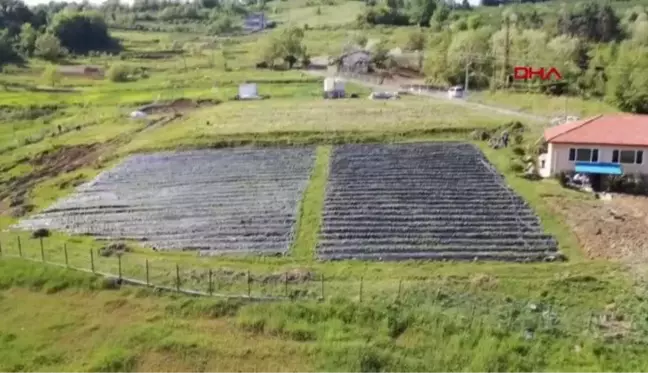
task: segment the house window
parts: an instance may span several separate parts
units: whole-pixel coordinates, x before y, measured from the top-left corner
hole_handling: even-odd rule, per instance
[[[612,163],[631,164],[643,164],[643,151],[625,150],[614,150],[612,156]]]
[[[543,169],[545,168],[546,161],[544,159],[543,161],[542,159],[540,168]]]
[[[569,150],[569,161],[592,162],[598,162],[598,149],[578,148],[579,149],[571,148]]]

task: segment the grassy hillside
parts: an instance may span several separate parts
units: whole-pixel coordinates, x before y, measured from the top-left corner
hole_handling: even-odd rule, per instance
[[[248,304],[237,301],[204,300],[153,294],[149,291],[131,288],[109,290],[113,285],[86,276],[17,261],[1,260],[0,282],[2,286],[0,328],[0,368],[7,371],[24,370],[150,371],[161,370],[342,370],[346,371],[417,370],[560,370],[579,369],[591,371],[642,370],[647,366],[641,342],[645,323],[639,316],[642,311],[640,299],[625,290],[627,285],[612,272],[587,275],[566,273],[545,281],[518,285],[526,294],[504,296],[498,290],[502,285],[495,277],[474,275],[470,281],[446,281],[404,292],[399,302],[389,299],[366,299],[361,303],[340,299],[332,299],[323,303],[300,302],[263,304]]]
[[[8,68],[0,75],[2,112],[0,131],[0,228],[5,229],[22,216],[39,211],[130,154],[145,151],[246,145],[313,144],[318,145],[316,165],[300,208],[297,238],[288,257],[279,258],[202,258],[190,253],[158,253],[133,245],[133,250],[118,258],[93,256],[94,270],[144,280],[148,263],[150,281],[173,288],[178,275],[183,289],[208,290],[208,271],[213,269],[216,292],[231,295],[295,295],[295,302],[252,303],[161,294],[149,289],[116,286],[109,281],[44,264],[9,258],[14,255],[90,269],[90,254],[105,244],[84,236],[71,237],[57,232],[40,242],[24,233],[0,232],[0,370],[156,371],[161,370],[393,371],[448,370],[644,370],[648,366],[643,345],[646,335],[643,289],[621,263],[589,260],[562,216],[554,214],[547,198],[558,196],[568,201],[590,200],[587,196],[561,188],[554,180],[531,182],[511,168],[515,157],[512,149],[493,151],[483,142],[476,142],[509,183],[539,213],[546,231],[556,236],[569,262],[521,265],[505,263],[405,263],[317,262],[314,258],[332,144],[352,142],[390,142],[468,139],[473,130],[490,130],[519,118],[429,98],[405,97],[398,101],[368,101],[369,88],[351,84],[347,88],[361,98],[336,101],[321,100],[321,80],[297,71],[276,71],[253,68],[268,34],[218,39],[201,33],[114,31],[126,47],[126,56],[78,56],[73,62],[144,71],[125,82],[64,77],[56,86],[70,91],[53,93],[42,73],[47,65],[34,58],[26,68]],[[376,28],[361,30],[340,27],[355,18],[362,3],[351,2],[340,5],[276,2],[273,20],[309,24],[303,41],[312,55],[337,53],[345,41],[360,34],[386,40],[389,46],[403,46],[413,28]],[[562,112],[562,99],[516,94],[483,94],[472,95],[471,100],[550,115]],[[182,107],[152,114],[146,121],[132,120],[127,115],[145,103],[183,99],[208,100],[199,107]],[[256,81],[266,101],[234,101],[239,83]],[[572,98],[569,106],[583,116],[612,108]],[[156,60],[146,53],[166,51],[179,47],[186,52]],[[534,135],[545,123],[526,123]]]

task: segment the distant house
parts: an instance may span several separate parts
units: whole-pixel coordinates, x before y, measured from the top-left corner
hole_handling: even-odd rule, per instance
[[[619,114],[601,115],[587,119],[568,122],[545,129],[544,138],[547,144],[547,152],[539,156],[538,170],[541,176],[548,177],[557,175],[562,172],[601,175],[648,175],[648,164],[644,157],[648,151],[648,115]]]
[[[80,65],[72,65],[70,66],[60,66],[59,71],[62,75],[67,76],[82,76],[94,78],[104,78],[104,72],[103,68],[98,66]]]
[[[369,72],[369,67],[372,59],[371,52],[364,50],[356,50],[344,54],[333,60],[332,65],[337,67],[337,72],[346,73],[360,73],[360,74]]]
[[[261,31],[267,28],[268,24],[264,13],[254,13],[249,15],[245,18],[243,27],[245,31],[252,32],[256,32]]]

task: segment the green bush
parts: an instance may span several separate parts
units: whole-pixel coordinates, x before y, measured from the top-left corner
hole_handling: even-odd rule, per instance
[[[115,64],[110,67],[107,73],[108,79],[113,82],[125,82],[129,81],[130,77],[130,69],[125,65],[119,64]]]

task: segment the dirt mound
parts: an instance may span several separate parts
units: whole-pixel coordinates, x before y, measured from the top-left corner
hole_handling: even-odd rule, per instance
[[[594,201],[578,200],[568,200],[553,197],[547,199],[552,209],[563,216],[565,220],[577,237],[580,244],[591,259],[615,259],[630,263],[648,263],[648,197],[614,195],[610,201],[598,200]]]

